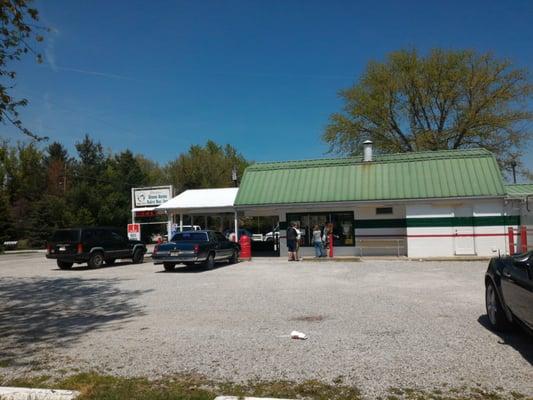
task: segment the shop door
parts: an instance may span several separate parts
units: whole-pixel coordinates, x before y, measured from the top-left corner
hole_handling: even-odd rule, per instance
[[[454,236],[454,245],[455,255],[476,255],[475,242],[475,231],[473,223],[473,206],[464,206],[455,208],[454,213],[455,217],[453,230]]]

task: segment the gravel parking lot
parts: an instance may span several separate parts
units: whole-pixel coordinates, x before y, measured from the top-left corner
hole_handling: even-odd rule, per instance
[[[122,375],[155,377],[183,372],[199,372],[213,378],[244,380],[251,378],[300,380],[304,379],[337,380],[358,386],[366,395],[380,395],[391,387],[436,389],[443,386],[497,388],[533,396],[533,339],[521,332],[500,336],[488,330],[485,315],[483,277],[487,262],[425,262],[378,260],[355,262],[288,263],[283,259],[259,259],[234,265],[223,265],[211,271],[183,267],[169,274],[150,262],[138,265],[122,264],[96,270],[81,268],[63,272],[41,254],[0,256],[0,375],[13,377],[33,371],[44,373],[91,370]],[[293,329],[309,335],[306,341],[291,340],[287,337]]]

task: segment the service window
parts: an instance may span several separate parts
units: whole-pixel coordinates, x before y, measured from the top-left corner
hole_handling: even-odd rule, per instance
[[[288,223],[295,222],[301,234],[300,246],[313,246],[312,239],[312,229],[317,224],[323,233],[326,225],[331,223],[333,226],[333,242],[334,246],[355,246],[354,233],[354,213],[350,211],[345,212],[332,212],[310,213],[301,213],[287,214],[287,219]]]
[[[352,246],[355,244],[354,235],[354,217],[353,212],[341,212],[337,213],[331,213],[331,221],[333,225],[334,246]]]

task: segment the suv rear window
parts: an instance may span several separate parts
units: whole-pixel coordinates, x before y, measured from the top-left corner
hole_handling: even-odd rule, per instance
[[[186,232],[181,232],[174,235],[172,239],[172,241],[187,241],[204,242],[208,241],[208,238],[206,233],[204,232],[190,231],[184,231]]]
[[[79,242],[80,240],[80,230],[66,229],[64,230],[59,230],[54,233],[51,240],[54,242]]]

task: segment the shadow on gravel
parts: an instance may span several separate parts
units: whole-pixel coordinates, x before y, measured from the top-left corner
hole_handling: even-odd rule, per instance
[[[481,315],[478,319],[478,323],[496,335],[501,339],[500,344],[510,346],[520,353],[524,359],[533,365],[533,341],[531,336],[518,327],[514,331],[508,332],[496,332],[491,329],[487,315]]]
[[[31,356],[39,349],[52,349],[56,347],[66,347],[83,335],[91,331],[104,328],[109,322],[124,321],[133,317],[143,315],[142,308],[132,301],[148,291],[126,291],[117,287],[118,280],[84,279],[74,278],[3,278],[0,282],[0,339],[0,360],[15,360],[20,364],[23,358]]]
[[[132,261],[124,260],[125,261],[115,262],[115,263],[111,265],[105,264],[103,266],[99,268],[89,268],[87,264],[74,264],[72,268],[66,270],[62,270],[58,267],[51,270],[64,272],[68,273],[70,271],[75,271],[94,270],[98,270],[117,267],[125,266],[130,265],[133,267],[142,265],[144,263],[138,264],[133,264],[133,262]]]
[[[175,269],[171,271],[167,271],[163,269],[159,271],[156,271],[156,273],[166,273],[170,274],[177,273],[204,273],[212,271],[231,265],[235,265],[236,264],[219,263],[221,264],[216,264],[214,268],[210,270],[204,266],[200,265],[192,266],[188,266],[176,265]],[[163,268],[163,266],[160,267]]]

